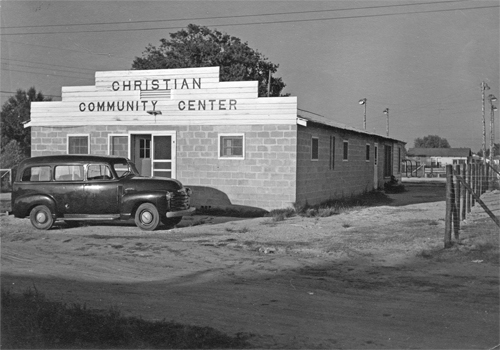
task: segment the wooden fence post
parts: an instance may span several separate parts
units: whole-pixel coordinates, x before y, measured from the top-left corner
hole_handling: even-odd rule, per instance
[[[465,220],[466,218],[466,200],[467,192],[465,187],[463,185],[461,190],[462,196],[461,216],[462,220]],[[467,169],[466,164],[462,164],[462,169],[463,177],[466,178],[466,174],[467,172],[466,167]]]
[[[453,188],[454,193],[454,201],[453,220],[454,236],[455,240],[459,240],[460,220],[460,193],[461,195],[460,186],[460,181],[457,177]],[[460,165],[456,165],[455,173],[460,176]],[[452,170],[453,172],[453,167]]]
[[[467,176],[466,180],[469,186],[472,188],[472,164],[470,163],[468,164],[467,165]],[[467,214],[471,212],[471,204],[472,196],[471,192],[467,190]]]
[[[474,163],[472,165],[472,173],[471,184],[472,192],[478,191],[477,190],[477,177],[476,175],[477,165],[478,164]],[[475,197],[473,196],[471,200],[471,206],[474,206],[475,204]]]
[[[479,168],[478,185],[478,189],[477,194],[478,192],[479,196],[482,194],[482,190],[483,184],[482,185],[483,180],[482,171],[483,169],[482,164],[479,164]]]
[[[445,224],[444,247],[449,248],[452,246],[451,241],[452,219],[452,208],[454,200],[452,197],[452,165],[446,165],[446,203]]]
[[[494,214],[485,204],[480,198],[480,196],[472,191],[472,189],[466,187],[468,187],[468,186],[465,182],[461,176],[457,176],[457,177],[467,189],[472,192],[473,196],[477,198],[476,199],[479,204],[485,211],[495,223],[499,228],[500,226],[500,221]]]

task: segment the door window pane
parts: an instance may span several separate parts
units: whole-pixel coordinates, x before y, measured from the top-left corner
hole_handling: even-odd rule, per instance
[[[154,159],[157,160],[171,160],[172,158],[171,140],[171,136],[154,136]]]
[[[151,141],[152,140],[148,139],[141,138],[139,141],[139,156],[141,159],[150,158],[151,158],[150,152],[151,150]]]

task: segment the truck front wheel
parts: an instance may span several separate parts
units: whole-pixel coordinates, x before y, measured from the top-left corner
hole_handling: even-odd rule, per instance
[[[145,203],[140,205],[136,212],[135,217],[135,224],[141,229],[147,231],[151,231],[156,230],[160,223],[160,217],[159,213],[157,209],[153,204],[149,203]]]

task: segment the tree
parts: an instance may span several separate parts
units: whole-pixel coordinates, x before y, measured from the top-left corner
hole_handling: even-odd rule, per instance
[[[493,152],[493,156],[496,156],[500,155],[500,143],[494,143]],[[481,148],[476,154],[482,157],[483,155],[483,151]],[[488,158],[490,154],[490,150],[488,147],[486,150],[486,157]]]
[[[414,141],[414,147],[417,148],[450,148],[450,146],[447,140],[436,135],[429,135],[422,138],[416,138]]]
[[[136,57],[132,65],[132,69],[159,69],[220,66],[220,81],[240,81],[257,80],[259,84],[258,88],[259,96],[267,96],[269,77],[269,72],[275,74],[279,66],[272,63],[259,52],[249,47],[247,43],[243,43],[240,39],[203,26],[189,24],[187,28],[174,33],[170,33],[170,40],[162,39],[159,48],[149,44],[141,57]],[[281,78],[272,76],[271,81],[270,96],[280,96],[285,85]]]
[[[14,140],[18,143],[17,147],[21,149],[22,153],[27,157],[30,157],[31,147],[31,130],[28,128],[24,128],[24,123],[30,120],[31,101],[51,101],[51,99],[46,97],[40,92],[37,93],[35,88],[31,87],[27,92],[20,89],[18,89],[15,95],[10,97],[3,105],[0,117],[1,140],[2,154],[7,144]]]
[[[0,169],[9,169],[14,167],[24,159],[26,158],[25,152],[21,148],[19,144],[16,140],[12,140],[4,146],[1,151],[0,156]]]

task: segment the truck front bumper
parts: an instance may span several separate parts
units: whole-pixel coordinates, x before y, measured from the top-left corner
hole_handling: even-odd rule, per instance
[[[192,215],[196,209],[195,207],[191,207],[191,208],[184,210],[168,212],[166,213],[166,217],[169,218],[184,216],[188,215]]]

